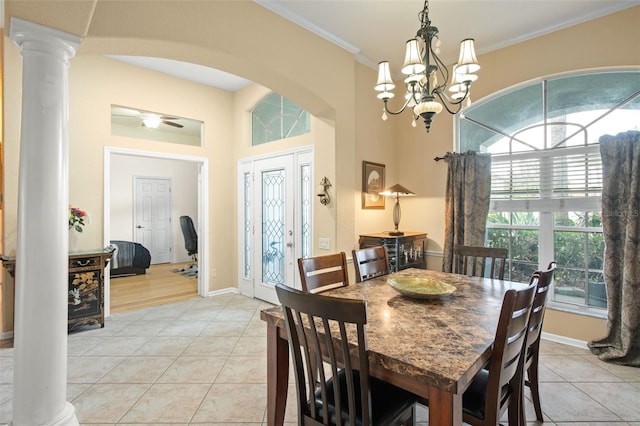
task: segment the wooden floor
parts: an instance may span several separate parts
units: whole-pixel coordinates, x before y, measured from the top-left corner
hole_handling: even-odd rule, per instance
[[[151,265],[146,274],[126,277],[110,278],[111,314],[115,314],[189,299],[197,297],[197,288],[198,280],[186,278],[171,271],[183,267],[193,262],[178,263]]]

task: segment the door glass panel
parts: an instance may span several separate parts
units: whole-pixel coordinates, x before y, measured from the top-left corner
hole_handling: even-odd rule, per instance
[[[285,278],[285,258],[284,254],[285,242],[285,173],[283,169],[268,171],[262,173],[262,228],[263,232],[262,237],[262,282],[273,285],[278,284],[284,284]]]
[[[301,175],[301,201],[300,199],[301,207],[301,227],[300,231],[301,239],[301,257],[306,258],[311,256],[311,209],[312,205],[311,200],[311,180],[310,171],[311,167],[307,164],[300,167]]]
[[[251,199],[250,195],[251,187],[251,177],[250,173],[244,173],[243,178],[243,184],[244,194],[243,192],[244,208],[243,214],[244,220],[244,230],[243,234],[244,240],[244,258],[243,263],[244,277],[247,278],[251,276],[251,245],[252,235],[251,228],[252,230],[251,213]]]

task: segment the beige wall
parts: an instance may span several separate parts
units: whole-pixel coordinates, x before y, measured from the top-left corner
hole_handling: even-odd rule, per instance
[[[402,200],[402,228],[429,232],[429,267],[438,269],[443,236],[444,187],[446,179],[446,164],[433,162],[433,158],[453,149],[453,120],[445,112],[436,117],[429,135],[420,124],[412,129],[409,115],[391,118],[385,123],[380,118],[382,106],[374,96],[375,72],[354,61],[352,55],[250,2],[191,2],[188,9],[178,2],[166,1],[151,9],[143,2],[99,2],[92,16],[90,9],[63,2],[11,2],[7,2],[7,17],[16,14],[22,18],[85,36],[71,69],[71,195],[84,194],[79,202],[92,211],[102,212],[102,147],[108,144],[146,150],[156,149],[146,142],[108,138],[108,107],[103,100],[114,97],[113,103],[205,120],[206,141],[204,147],[170,147],[167,151],[210,158],[210,209],[211,267],[218,265],[218,277],[211,285],[211,290],[235,285],[235,270],[226,266],[236,263],[236,227],[228,224],[229,211],[220,204],[235,205],[235,190],[228,200],[228,187],[235,188],[236,159],[259,151],[238,144],[247,139],[246,107],[249,99],[260,97],[262,89],[253,87],[235,95],[184,83],[184,89],[169,98],[155,79],[138,86],[124,66],[93,55],[122,54],[158,56],[202,64],[240,75],[286,96],[316,116],[314,121],[315,181],[326,175],[332,179],[334,203],[330,208],[316,208],[316,235],[330,233],[335,249],[349,251],[356,246],[358,234],[391,228],[392,203],[388,201],[386,210],[360,210],[361,166],[363,160],[385,163],[387,185],[398,182],[414,191],[418,196]],[[550,74],[589,68],[639,64],[637,42],[640,38],[640,6],[478,57],[483,67],[473,89],[474,100],[514,84]],[[15,247],[15,232],[21,60],[13,46],[5,51],[6,154],[7,164],[6,232],[4,238],[7,247]],[[587,336],[579,332],[586,319],[568,314],[557,320],[550,314],[546,326],[559,334],[586,340],[603,335],[604,320],[591,327]],[[98,224],[86,236],[93,242],[102,242]],[[92,61],[104,61],[105,67],[84,74]],[[205,91],[216,94],[206,101],[201,96]],[[205,118],[197,114],[208,109]],[[203,102],[196,109],[192,102]],[[136,105],[143,98],[146,105]]]

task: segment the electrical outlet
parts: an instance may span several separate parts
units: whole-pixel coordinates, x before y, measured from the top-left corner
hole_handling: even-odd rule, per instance
[[[211,271],[211,277],[214,278],[217,276],[217,270],[214,268],[212,268]]]
[[[330,243],[330,239],[328,238],[319,238],[319,248],[322,249],[330,250],[331,245]]]

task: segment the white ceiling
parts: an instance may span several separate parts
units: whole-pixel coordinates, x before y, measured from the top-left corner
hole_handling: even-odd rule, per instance
[[[640,0],[432,0],[429,4],[429,16],[433,25],[439,28],[439,35],[442,42],[440,58],[446,63],[456,62],[460,40],[474,37],[480,64],[484,53],[640,4]],[[381,60],[390,60],[392,72],[398,71],[404,58],[404,43],[414,36],[420,25],[418,14],[423,8],[423,0],[253,0],[257,3],[353,53],[358,61],[373,68]],[[242,78],[205,67],[166,59],[118,56],[113,58],[229,91],[234,91],[250,83]]]

